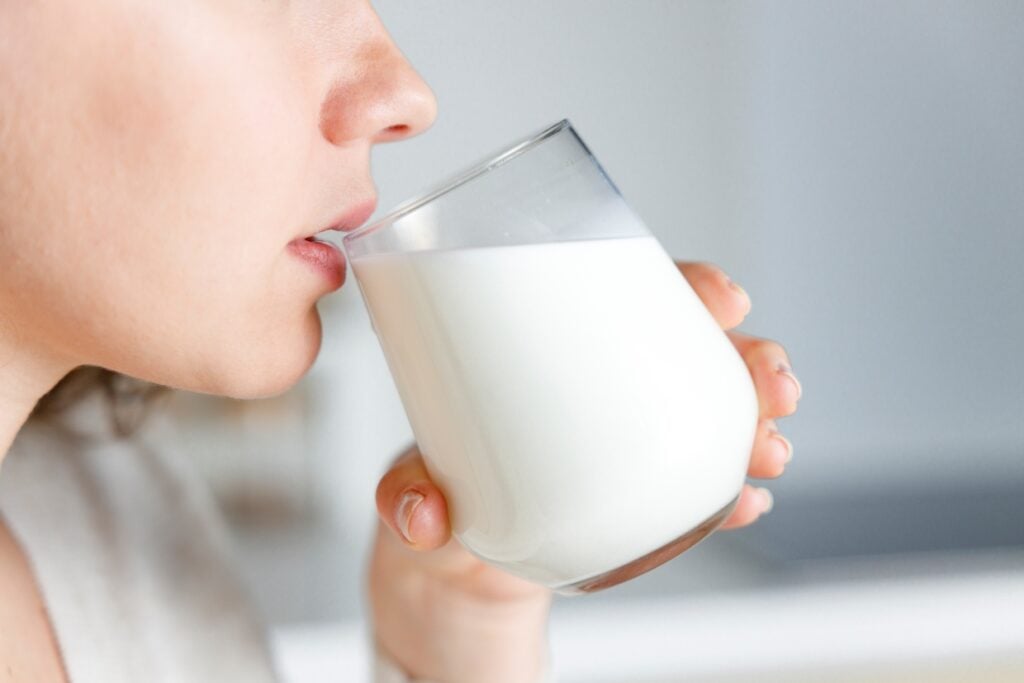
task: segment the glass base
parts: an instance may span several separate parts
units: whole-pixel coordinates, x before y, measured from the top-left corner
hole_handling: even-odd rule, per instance
[[[631,562],[593,577],[555,588],[555,592],[565,595],[574,595],[599,591],[627,581],[651,570],[674,558],[695,545],[706,537],[726,520],[736,507],[739,499],[739,494],[726,505],[688,532],[653,551]]]

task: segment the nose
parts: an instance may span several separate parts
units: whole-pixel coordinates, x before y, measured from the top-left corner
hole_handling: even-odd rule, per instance
[[[339,79],[331,85],[322,102],[320,114],[320,129],[324,138],[334,145],[340,146],[361,140],[368,140],[372,143],[396,141],[417,135],[431,126],[436,117],[437,103],[432,91],[399,50],[375,16],[372,30],[366,31],[360,45],[347,56],[350,60]]]

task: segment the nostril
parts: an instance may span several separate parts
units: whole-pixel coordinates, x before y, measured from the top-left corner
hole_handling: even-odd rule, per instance
[[[387,127],[384,132],[392,136],[402,136],[408,134],[410,127],[405,124],[397,124]]]

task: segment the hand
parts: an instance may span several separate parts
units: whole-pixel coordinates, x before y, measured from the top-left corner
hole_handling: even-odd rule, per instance
[[[732,331],[750,313],[751,303],[746,292],[712,264],[678,262],[677,266],[738,350],[753,378],[759,403],[759,420],[748,468],[748,476],[755,478],[775,478],[781,475],[792,456],[792,444],[779,433],[775,420],[795,413],[802,392],[801,385],[793,373],[787,353],[777,342]],[[768,490],[746,484],[734,511],[721,528],[728,529],[746,526],[771,509],[774,500]]]
[[[398,458],[377,486],[376,503],[381,517],[369,573],[371,607],[379,646],[414,676],[453,683],[486,680],[495,683],[534,683],[546,662],[546,620],[551,597],[548,590],[483,563],[452,539],[445,497],[430,479],[415,445]],[[751,303],[747,294],[716,267],[705,263],[678,263],[678,267],[741,354],[754,380],[761,414],[747,472],[753,478],[774,478],[781,474],[792,453],[791,445],[777,430],[775,419],[794,413],[801,390],[780,344],[731,331],[748,315]],[[747,526],[773,506],[769,491],[746,484],[734,511],[722,528]]]

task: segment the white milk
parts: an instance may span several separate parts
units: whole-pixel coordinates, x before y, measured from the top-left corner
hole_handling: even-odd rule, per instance
[[[684,534],[735,499],[742,485],[757,420],[757,401],[746,366],[655,238],[649,236],[362,256],[352,264],[431,475],[447,494],[455,534],[472,552],[514,574],[558,588],[621,566]]]

